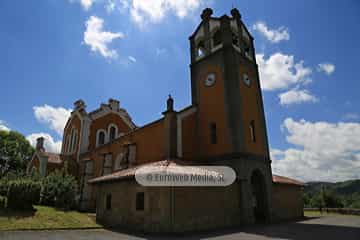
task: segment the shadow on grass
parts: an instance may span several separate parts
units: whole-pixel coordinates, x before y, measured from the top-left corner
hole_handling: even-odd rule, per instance
[[[37,210],[35,208],[28,210],[14,210],[6,208],[7,209],[0,209],[0,217],[14,218],[17,219],[30,217],[34,216]]]

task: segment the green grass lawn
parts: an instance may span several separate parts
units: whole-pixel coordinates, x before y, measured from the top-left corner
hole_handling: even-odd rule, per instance
[[[39,206],[35,206],[35,211],[22,211],[0,210],[0,230],[6,230],[43,229],[61,229],[84,228],[91,228],[102,227],[96,223],[94,216],[84,213],[80,213],[76,211],[62,211],[51,207]]]
[[[321,214],[320,211],[304,211],[304,216],[307,217],[313,217],[324,216],[339,215],[343,215],[343,214],[331,212],[328,213],[324,210]],[[356,216],[360,217],[360,216],[356,215],[350,215],[352,216]]]

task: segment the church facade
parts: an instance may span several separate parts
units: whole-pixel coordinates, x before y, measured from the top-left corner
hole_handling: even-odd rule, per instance
[[[56,167],[46,169],[47,165],[65,167],[79,180],[80,208],[84,210],[96,210],[97,220],[109,226],[120,226],[144,231],[159,232],[175,232],[200,230],[252,223],[259,221],[266,222],[303,217],[302,189],[303,184],[295,180],[272,174],[267,133],[258,69],[256,62],[253,38],[245,26],[237,9],[231,9],[231,16],[212,17],[212,9],[207,8],[202,13],[201,22],[193,34],[189,37],[191,56],[191,85],[192,105],[178,111],[173,108],[173,100],[169,95],[163,117],[141,127],[135,126],[126,110],[121,108],[117,100],[111,99],[94,111],[87,113],[85,103],[81,100],[75,102],[73,111],[65,127],[61,154],[57,157],[58,165],[51,163],[49,155],[43,148],[41,138],[29,167],[37,167],[44,175]],[[236,181],[227,187],[148,187],[138,184],[134,177],[136,170],[141,166],[201,166],[199,165],[222,166],[230,166],[236,173]]]

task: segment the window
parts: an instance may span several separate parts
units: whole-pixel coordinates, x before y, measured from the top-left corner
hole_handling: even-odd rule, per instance
[[[221,44],[221,34],[220,30],[218,30],[214,33],[213,38],[213,47],[217,46],[217,45]]]
[[[111,194],[107,194],[106,197],[106,210],[111,210],[112,200],[112,195]]]
[[[72,152],[74,152],[76,150],[77,142],[77,131],[75,131],[74,135],[74,139]]]
[[[250,133],[251,141],[254,142],[256,141],[255,132],[255,124],[253,119],[250,123]]]
[[[238,46],[239,46],[239,40],[237,34],[236,35],[233,31],[232,33],[232,44]]]
[[[116,135],[116,128],[113,126],[110,127],[109,136],[109,141],[111,141],[115,139]]]
[[[105,134],[102,130],[100,133],[99,131],[98,140],[98,145],[103,145],[105,142]]]
[[[136,210],[139,211],[143,211],[144,209],[144,192],[137,192],[136,195]]]
[[[210,123],[210,140],[211,144],[216,144],[217,142],[217,134],[216,123]]]
[[[197,57],[200,57],[204,55],[205,53],[205,46],[203,41],[199,42],[199,43],[197,47],[197,50],[196,51]]]

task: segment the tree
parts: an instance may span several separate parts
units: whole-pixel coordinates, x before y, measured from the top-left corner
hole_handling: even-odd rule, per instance
[[[13,131],[0,131],[0,178],[2,177],[10,172],[25,172],[27,165],[31,158],[34,152],[34,149],[26,139],[24,136],[17,132]]]

